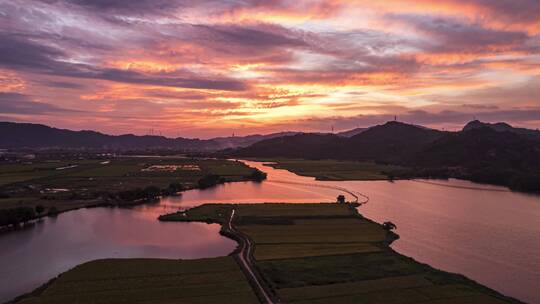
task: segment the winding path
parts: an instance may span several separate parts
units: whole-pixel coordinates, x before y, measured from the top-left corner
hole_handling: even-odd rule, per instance
[[[266,289],[263,286],[264,283],[261,283],[259,278],[255,274],[251,258],[253,250],[253,246],[251,240],[246,236],[236,230],[232,224],[236,209],[233,209],[229,220],[227,225],[227,229],[232,233],[238,236],[242,240],[240,243],[240,249],[238,255],[241,266],[249,276],[250,281],[253,282],[258,292],[264,299],[266,303],[272,304],[274,303],[272,299],[268,294]]]

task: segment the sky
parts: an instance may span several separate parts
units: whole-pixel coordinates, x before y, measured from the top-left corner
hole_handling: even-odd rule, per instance
[[[318,1],[230,0],[217,1],[177,0],[0,0],[0,121],[30,122],[77,130],[90,129],[112,134],[131,133],[204,138],[285,131],[337,131],[383,123],[392,119],[441,129],[457,130],[474,118],[489,122],[505,121],[519,127],[540,128],[540,0],[322,0]]]

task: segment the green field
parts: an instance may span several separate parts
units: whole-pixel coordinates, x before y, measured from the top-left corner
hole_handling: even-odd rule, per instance
[[[235,206],[242,218],[252,216],[259,218],[264,217],[275,217],[282,218],[286,217],[291,218],[314,217],[328,217],[343,216],[350,217],[351,213],[347,205],[327,204],[277,204],[274,203],[270,204],[259,204],[239,205]]]
[[[255,259],[259,261],[278,259],[305,257],[325,255],[347,254],[373,252],[376,252],[382,250],[380,248],[374,245],[366,243],[304,243],[306,244],[298,243],[282,243],[278,244],[258,244],[256,248]]]
[[[384,172],[392,172],[400,168],[399,166],[382,165],[371,162],[341,161],[335,160],[310,160],[288,159],[265,159],[264,161],[274,162],[267,165],[274,168],[285,169],[300,175],[314,177],[318,180],[331,180],[335,181],[350,180],[388,180],[388,175]]]
[[[31,207],[42,205],[47,209],[54,206],[60,211],[103,203],[107,199],[123,191],[128,191],[154,186],[161,189],[166,189],[171,183],[179,183],[187,189],[197,187],[197,181],[207,175],[219,175],[226,181],[241,181],[249,179],[254,170],[239,162],[210,159],[197,159],[177,157],[117,157],[109,159],[98,158],[94,159],[63,159],[57,160],[50,158],[17,163],[0,163],[0,209],[4,209],[27,206]],[[170,171],[158,170],[151,171],[152,166],[166,166],[168,165],[180,166],[178,169]]]
[[[254,258],[257,269],[269,287],[283,302],[292,303],[452,303],[519,303],[518,301],[505,297],[462,276],[439,271],[395,252],[387,246],[396,236],[382,229],[382,226],[362,217],[349,204],[261,204],[217,205],[202,205],[184,213],[179,213],[168,216],[167,220],[193,220],[202,219],[206,221],[225,222],[233,208],[237,210],[234,223],[238,230],[249,237],[255,244]]]
[[[289,224],[273,224],[267,225],[263,224],[243,225],[238,226],[240,231],[250,236],[253,241],[258,244],[266,244],[317,243],[346,244],[355,243],[372,243],[383,242],[386,238],[386,233],[377,224],[367,221],[363,222],[353,218],[318,218],[314,219],[295,219]],[[362,230],[362,234],[357,232]]]
[[[26,304],[40,303],[82,303],[198,303],[223,303],[223,299],[234,299],[234,303],[258,303],[257,299],[244,275],[232,257],[223,257],[210,259],[190,260],[136,259],[118,259],[98,260],[80,265],[61,275],[44,289],[40,290],[18,302]]]

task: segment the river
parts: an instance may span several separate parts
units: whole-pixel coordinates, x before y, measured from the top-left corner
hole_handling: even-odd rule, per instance
[[[245,162],[268,173],[268,180],[261,183],[245,182],[224,184],[211,189],[186,191],[181,196],[164,198],[159,203],[143,205],[129,209],[107,208],[82,209],[62,214],[56,218],[45,218],[31,228],[0,235],[0,303],[30,291],[57,275],[83,262],[101,258],[120,258],[143,257],[190,259],[226,255],[235,248],[236,243],[218,234],[219,226],[199,223],[163,223],[156,220],[158,215],[206,203],[317,202],[332,201],[342,192],[330,187],[340,187],[369,196],[369,202],[358,209],[365,216],[379,222],[390,220],[397,225],[400,238],[392,246],[396,251],[446,271],[457,272],[510,296],[532,303],[540,303],[540,291],[537,287],[540,277],[540,196],[512,192],[500,187],[481,185],[459,180],[433,181],[316,181],[310,177],[299,176],[288,171],[275,169],[258,162]]]

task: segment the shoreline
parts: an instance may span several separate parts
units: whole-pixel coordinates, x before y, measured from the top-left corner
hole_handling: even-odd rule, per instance
[[[523,190],[513,189],[506,185],[500,184],[477,181],[467,178],[462,175],[454,175],[450,174],[443,176],[423,176],[419,175],[414,177],[408,177],[392,176],[391,178],[387,176],[383,177],[356,177],[358,178],[343,177],[333,174],[322,169],[315,173],[306,172],[287,164],[287,161],[292,162],[318,162],[304,159],[270,159],[246,158],[246,160],[262,162],[264,166],[270,167],[274,169],[282,170],[286,170],[300,176],[313,178],[317,181],[385,181],[391,182],[398,181],[415,181],[420,182],[423,180],[430,181],[428,180],[439,181],[446,181],[453,179],[460,181],[466,181],[476,185],[485,186],[485,188],[472,186],[470,187],[465,186],[461,189],[476,190],[481,190],[503,192],[511,192],[536,196],[540,196],[540,192]],[[348,163],[365,164],[365,162],[356,161],[334,160],[320,160],[320,162],[331,161],[337,163],[347,164]],[[360,174],[373,174],[374,172],[359,170],[353,170],[347,172],[354,172]],[[443,186],[447,186],[435,182],[434,185]],[[344,172],[337,170],[338,174]],[[380,175],[385,172],[377,172]],[[495,187],[491,190],[489,187]]]

